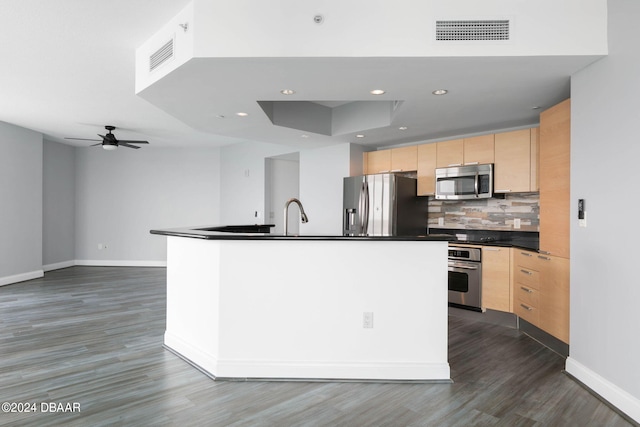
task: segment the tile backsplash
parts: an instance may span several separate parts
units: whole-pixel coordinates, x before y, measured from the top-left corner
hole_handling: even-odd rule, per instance
[[[445,228],[489,230],[539,231],[539,193],[515,193],[513,194],[505,194],[505,198],[495,198],[475,200],[448,201],[429,199],[428,224],[429,229]],[[520,228],[516,229],[513,223],[520,219]]]

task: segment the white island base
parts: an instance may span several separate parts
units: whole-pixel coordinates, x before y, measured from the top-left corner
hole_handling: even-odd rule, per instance
[[[447,241],[354,239],[350,240],[269,240],[209,240],[168,236],[166,347],[216,379],[265,379],[451,381],[447,357]],[[372,313],[372,323],[365,325],[365,313]]]

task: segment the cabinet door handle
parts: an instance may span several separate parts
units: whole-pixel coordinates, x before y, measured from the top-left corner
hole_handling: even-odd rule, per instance
[[[461,166],[463,165],[460,163],[456,163],[454,164],[449,164],[448,167],[452,167]]]
[[[539,253],[544,254],[550,255],[551,253],[547,251],[539,250]]]
[[[491,247],[487,247],[483,246],[482,249],[482,250],[491,251],[500,251],[500,249],[498,248]]]
[[[473,162],[465,162],[464,165],[477,165],[480,163],[477,161]]]
[[[495,190],[495,192],[504,193],[508,193],[512,191],[511,189],[498,189],[500,190]]]
[[[528,257],[531,257],[532,255],[532,254],[524,252],[520,252],[522,253],[520,254]]]
[[[528,275],[532,275],[533,273],[529,271],[522,269],[520,269],[521,272]]]
[[[404,170],[402,169],[394,169],[390,170],[390,172],[401,172]]]
[[[524,304],[520,303],[522,304],[519,305],[528,311],[532,311],[534,309],[530,307],[529,307]]]
[[[528,293],[533,293],[533,291],[532,290],[522,286],[520,288],[524,291]]]
[[[551,258],[544,256],[538,255],[538,258],[543,260],[550,261],[551,259]]]

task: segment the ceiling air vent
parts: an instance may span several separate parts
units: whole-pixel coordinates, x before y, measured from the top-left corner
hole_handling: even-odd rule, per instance
[[[150,67],[149,72],[154,70],[161,65],[172,58],[174,54],[174,42],[172,38],[155,52],[150,55],[149,61]]]
[[[436,41],[500,41],[509,40],[509,20],[443,20],[441,21],[436,21]]]

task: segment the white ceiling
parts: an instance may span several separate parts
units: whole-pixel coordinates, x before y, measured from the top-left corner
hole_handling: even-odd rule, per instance
[[[337,136],[310,135],[302,142],[309,145],[354,142],[374,146],[384,146],[537,124],[539,111],[533,107],[546,108],[569,96],[569,76],[598,58],[593,56],[516,57],[506,58],[337,58],[241,59],[193,61],[141,93],[144,98],[135,94],[135,50],[185,6],[190,0],[0,0],[0,59],[0,120],[40,132],[55,141],[86,147],[90,142],[64,140],[65,137],[92,138],[104,131],[104,125],[115,125],[118,139],[149,140],[152,147],[183,146],[218,146],[245,140],[256,140],[299,146],[302,132],[272,125],[256,101],[282,101],[279,89],[292,88],[297,93],[290,99],[316,101],[331,108],[345,101],[370,100],[367,90],[381,88],[388,92],[378,99],[404,101],[394,116],[390,126]],[[245,120],[232,117],[240,106],[251,114]],[[449,95],[438,97],[431,95],[431,90],[447,88]],[[366,138],[355,140],[355,133],[366,133]],[[399,131],[398,126],[408,126],[407,130]],[[225,114],[225,119],[212,119]]]

